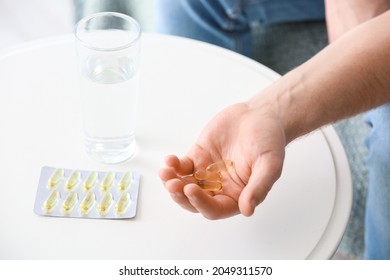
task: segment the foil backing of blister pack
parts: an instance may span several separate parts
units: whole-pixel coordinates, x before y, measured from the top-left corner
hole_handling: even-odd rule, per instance
[[[135,171],[120,172],[108,171],[78,170],[50,167],[42,167],[37,189],[34,207],[34,212],[39,215],[44,216],[78,218],[111,219],[127,219],[132,218],[136,215],[140,181],[140,174]]]

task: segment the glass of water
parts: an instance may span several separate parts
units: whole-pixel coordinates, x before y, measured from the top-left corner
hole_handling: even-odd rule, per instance
[[[135,137],[138,90],[138,71],[141,30],[138,22],[129,16],[123,14],[110,12],[105,12],[90,15],[77,22],[75,33],[80,72],[81,93],[86,149],[88,154],[94,159],[100,162],[112,164],[122,162],[134,156],[136,151],[136,144]]]

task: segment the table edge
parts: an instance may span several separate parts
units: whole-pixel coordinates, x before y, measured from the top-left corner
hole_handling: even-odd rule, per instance
[[[341,241],[348,223],[352,207],[352,194],[353,190],[352,185],[352,180],[350,168],[346,153],[334,127],[329,125],[320,129],[320,130],[328,144],[328,146],[331,152],[334,164],[336,176],[336,191],[335,200],[332,213],[327,226],[321,238],[315,247],[308,256],[307,259],[313,259],[317,260],[322,259],[331,259],[335,253]],[[343,225],[344,231],[337,234],[334,230],[338,226]],[[337,211],[342,208],[349,211]],[[331,245],[331,250],[328,249]]]

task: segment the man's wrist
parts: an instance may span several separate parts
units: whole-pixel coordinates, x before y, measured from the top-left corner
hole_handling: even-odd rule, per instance
[[[304,89],[304,84],[303,77],[298,69],[295,70],[287,74],[251,99],[246,103],[250,109],[258,112],[260,117],[265,114],[277,120],[280,124],[285,134],[287,144],[296,138],[308,132],[307,124],[307,119],[305,118],[304,99],[300,99],[299,97]]]

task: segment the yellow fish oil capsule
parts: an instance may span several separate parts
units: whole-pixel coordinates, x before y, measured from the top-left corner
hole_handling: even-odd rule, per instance
[[[198,180],[215,181],[220,182],[222,181],[222,177],[220,173],[219,172],[215,172],[200,170],[199,170],[195,172],[194,177]]]
[[[132,180],[132,172],[126,172],[122,177],[120,181],[119,180],[118,188],[120,192],[126,191],[130,184]]]
[[[55,190],[53,190],[45,201],[43,207],[44,211],[47,212],[47,213],[52,211],[56,205],[60,197],[60,195],[59,191]]]
[[[78,196],[76,192],[72,191],[70,192],[69,192],[67,196],[62,205],[62,209],[65,214],[66,214],[70,213],[76,204],[78,200]]]
[[[76,170],[75,172],[74,170],[68,179],[66,183],[66,189],[69,191],[74,190],[72,189],[76,186],[79,181],[81,177],[81,173],[80,172]]]
[[[50,190],[51,189],[58,185],[59,181],[60,182],[64,175],[64,169],[60,168],[57,168],[53,173],[48,182],[48,186]]]
[[[221,182],[209,181],[203,180],[199,180],[197,184],[203,189],[207,191],[218,191],[222,190],[222,184]]]
[[[79,208],[82,215],[87,215],[93,206],[95,202],[96,198],[94,192],[88,191],[83,200],[81,202]]]
[[[100,202],[97,207],[99,212],[100,216],[105,216],[108,212],[111,206],[113,200],[113,196],[112,196],[111,192],[106,192],[103,196]]]
[[[111,186],[115,178],[115,177],[114,173],[110,171],[109,173],[108,171],[104,178],[100,186],[101,190],[106,191],[111,188]]]
[[[95,185],[98,178],[98,173],[95,171],[91,171],[93,172],[90,172],[83,185],[83,190],[87,192],[88,191],[94,188]]]
[[[224,172],[228,170],[229,168],[233,166],[233,162],[229,160],[223,160],[209,165],[206,169],[207,171],[214,172]]]
[[[117,215],[121,215],[125,214],[126,211],[130,203],[130,194],[126,192],[124,193],[122,193],[122,194],[119,198],[115,206],[115,208]]]

